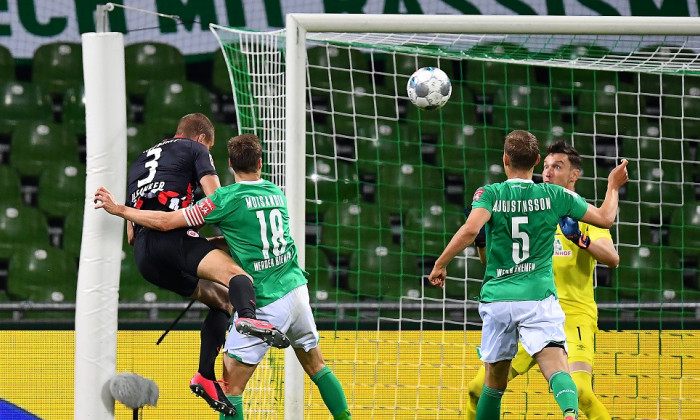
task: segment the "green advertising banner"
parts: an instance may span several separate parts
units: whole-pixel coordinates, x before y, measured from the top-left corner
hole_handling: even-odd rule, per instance
[[[255,1],[233,0],[158,0],[152,1],[123,0],[112,2],[122,6],[109,13],[111,30],[125,33],[127,44],[144,40],[142,31],[157,32],[159,41],[174,45],[187,55],[206,53],[216,50],[217,44],[208,29],[209,23],[259,30],[269,30],[283,27],[285,13],[317,13],[420,14],[571,15],[698,16],[698,0],[456,0],[275,0]],[[82,33],[95,31],[95,12],[97,5],[106,4],[105,0],[0,0],[0,44],[9,48],[15,58],[30,58],[38,46],[50,42],[79,42]],[[180,17],[175,20],[166,16]]]

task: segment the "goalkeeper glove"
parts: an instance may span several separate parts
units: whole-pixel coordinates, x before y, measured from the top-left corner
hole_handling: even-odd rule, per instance
[[[581,232],[577,221],[569,217],[563,217],[559,219],[559,225],[564,236],[568,239],[574,243],[579,247],[583,249],[587,249],[590,245],[590,238]]]
[[[474,240],[474,243],[477,248],[485,248],[486,246],[486,236],[485,225],[482,227]],[[466,217],[468,218],[471,211],[471,210],[472,209],[468,208],[464,211]]]

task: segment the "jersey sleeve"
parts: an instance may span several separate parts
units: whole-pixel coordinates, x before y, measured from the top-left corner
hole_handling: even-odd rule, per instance
[[[555,192],[554,195],[554,201],[557,205],[560,217],[569,216],[576,220],[580,220],[586,212],[588,208],[588,204],[585,199],[575,192],[557,185],[551,185]]]
[[[484,186],[477,189],[473,195],[472,204],[472,208],[483,208],[487,210],[491,213],[493,212],[494,196],[492,189],[488,186]]]
[[[581,231],[589,237],[592,242],[594,242],[599,239],[606,238],[612,240],[611,234],[608,229],[604,229],[596,227],[597,226],[589,225],[584,223],[580,223]]]
[[[217,174],[213,161],[213,159],[208,149],[204,145],[197,143],[193,141],[192,144],[193,148],[194,160],[194,170],[198,180],[200,180],[203,176]]]
[[[206,223],[213,224],[217,223],[224,217],[223,206],[216,192],[209,197],[205,197],[200,200],[194,205],[187,208],[183,209],[183,214],[189,227],[200,226]]]

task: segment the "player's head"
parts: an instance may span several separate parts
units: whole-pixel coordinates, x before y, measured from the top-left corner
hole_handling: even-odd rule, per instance
[[[581,157],[576,149],[562,140],[550,145],[547,150],[542,173],[543,182],[562,186],[572,190],[581,173]]]
[[[210,149],[213,147],[215,139],[215,132],[214,127],[208,117],[200,113],[193,113],[183,116],[179,121],[176,133],[176,136],[184,137],[203,144]]]
[[[535,165],[539,162],[540,157],[538,139],[532,134],[523,130],[514,130],[506,136],[504,148],[504,164],[514,170],[520,171],[533,169]]]
[[[261,168],[262,162],[262,147],[259,138],[253,134],[243,134],[232,138],[228,142],[228,151],[231,168],[238,173],[255,173]]]

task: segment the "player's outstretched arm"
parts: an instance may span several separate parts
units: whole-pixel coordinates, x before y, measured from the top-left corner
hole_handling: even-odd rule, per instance
[[[581,220],[587,223],[603,228],[609,229],[612,225],[615,219],[617,213],[619,198],[619,190],[628,180],[628,176],[627,167],[628,161],[624,158],[621,164],[614,168],[609,175],[608,180],[608,187],[604,201],[599,208],[589,204],[588,208]]]
[[[432,285],[444,287],[446,275],[446,267],[453,258],[473,242],[480,230],[490,218],[491,214],[488,210],[481,208],[474,208],[471,212],[466,221],[460,228],[452,238],[443,252],[436,261],[433,269],[429,276],[429,280]]]
[[[189,226],[183,215],[182,211],[170,212],[140,210],[125,206],[116,202],[111,192],[104,187],[99,187],[94,196],[95,209],[102,208],[109,213],[118,216],[142,226],[155,230],[165,231]]]

